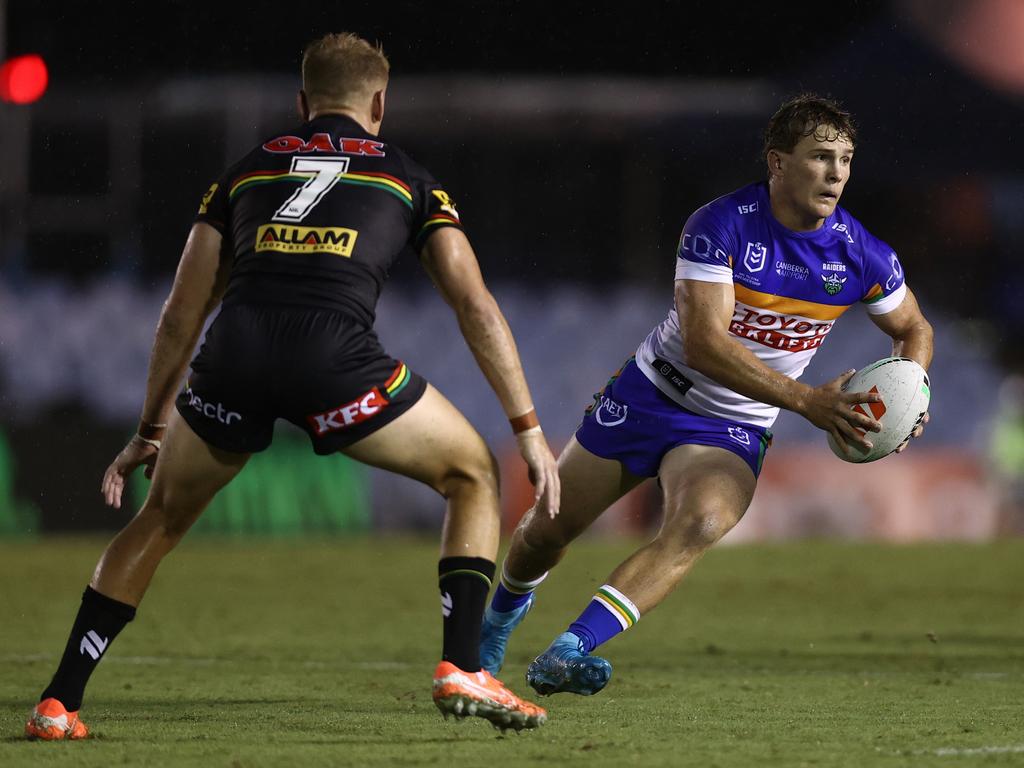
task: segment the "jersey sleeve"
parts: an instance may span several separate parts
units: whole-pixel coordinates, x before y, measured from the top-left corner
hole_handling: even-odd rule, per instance
[[[411,234],[411,242],[417,253],[421,250],[427,238],[434,232],[443,227],[463,228],[455,202],[451,197],[426,169],[406,158],[406,165],[410,178],[410,185],[413,191],[413,218]]]
[[[896,253],[885,243],[869,236],[865,241],[864,279],[864,293],[861,300],[869,314],[878,315],[885,314],[894,310],[901,304],[906,294],[906,288],[903,268]]]
[[[735,250],[732,238],[720,217],[707,205],[696,211],[686,222],[677,247],[676,279],[688,279],[708,282],[733,283],[732,254]]]
[[[229,196],[229,179],[226,174],[212,184],[202,197],[194,222],[203,222],[212,226],[223,235],[226,231],[229,212],[228,200]]]

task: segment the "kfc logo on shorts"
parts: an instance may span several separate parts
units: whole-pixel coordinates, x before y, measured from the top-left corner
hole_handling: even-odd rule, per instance
[[[375,386],[371,391],[348,403],[322,413],[307,416],[308,421],[319,437],[329,432],[347,428],[373,417],[389,404]]]
[[[628,411],[628,405],[619,404],[609,398],[602,396],[599,404],[595,412],[595,418],[600,425],[607,427],[612,427],[623,423],[626,419]]]
[[[741,444],[748,446],[751,444],[750,434],[744,429],[739,427],[729,427],[728,430],[729,437]]]

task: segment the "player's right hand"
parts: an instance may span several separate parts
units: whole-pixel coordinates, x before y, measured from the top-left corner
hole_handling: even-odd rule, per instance
[[[142,465],[146,465],[145,476],[151,479],[158,452],[156,447],[134,436],[107,469],[103,478],[101,489],[106,504],[120,510],[122,496],[126,477],[137,468]]]
[[[866,433],[881,431],[881,424],[863,413],[853,410],[853,406],[859,403],[881,402],[881,395],[867,392],[843,392],[842,387],[855,373],[856,369],[851,369],[825,384],[810,390],[798,411],[803,416],[816,426],[831,434],[834,440],[845,449],[851,445],[856,445],[866,451],[872,449],[872,444]]]
[[[559,511],[560,499],[560,481],[558,473],[557,461],[553,455],[542,431],[538,428],[518,433],[516,437],[520,452],[528,467],[530,481],[535,487],[535,507],[539,513],[544,514],[553,519]]]

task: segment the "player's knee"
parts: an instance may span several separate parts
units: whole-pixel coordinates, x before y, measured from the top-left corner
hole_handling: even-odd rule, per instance
[[[658,536],[681,550],[706,549],[718,541],[735,526],[741,516],[730,505],[714,502],[703,503],[698,509],[689,510],[677,516],[675,524],[665,528]]]
[[[499,479],[500,475],[497,458],[482,444],[479,449],[466,453],[447,465],[435,484],[435,489],[447,499],[460,494],[486,492],[497,496],[499,492]]]
[[[155,497],[152,493],[138,513],[141,518],[149,520],[159,536],[173,545],[180,541],[191,526],[196,516],[165,498],[161,497]]]

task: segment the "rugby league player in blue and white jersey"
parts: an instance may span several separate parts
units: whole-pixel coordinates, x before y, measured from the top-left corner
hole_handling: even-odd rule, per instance
[[[480,663],[493,674],[501,667],[509,634],[532,606],[534,591],[565,553],[567,546],[616,500],[649,477],[658,477],[663,493],[664,521],[656,537],[616,567],[578,618],[528,668],[527,681],[540,693],[596,694],[610,680],[611,664],[591,652],[660,604],[703,554],[737,523],[749,506],[780,407],[796,412],[843,444],[870,447],[870,434],[881,426],[852,406],[879,400],[878,395],[842,391],[853,370],[817,388],[796,381],[839,316],[853,304],[862,304],[878,328],[892,338],[893,354],[911,358],[927,368],[932,356],[933,332],[907,285],[896,253],[838,205],[851,170],[856,134],[850,115],[830,100],[806,94],[784,103],[768,123],[764,152],[769,180],[747,186],[698,209],[687,221],[677,248],[674,306],[598,396],[559,460],[563,504],[556,518],[531,509],[516,529],[500,583],[484,618]]]

